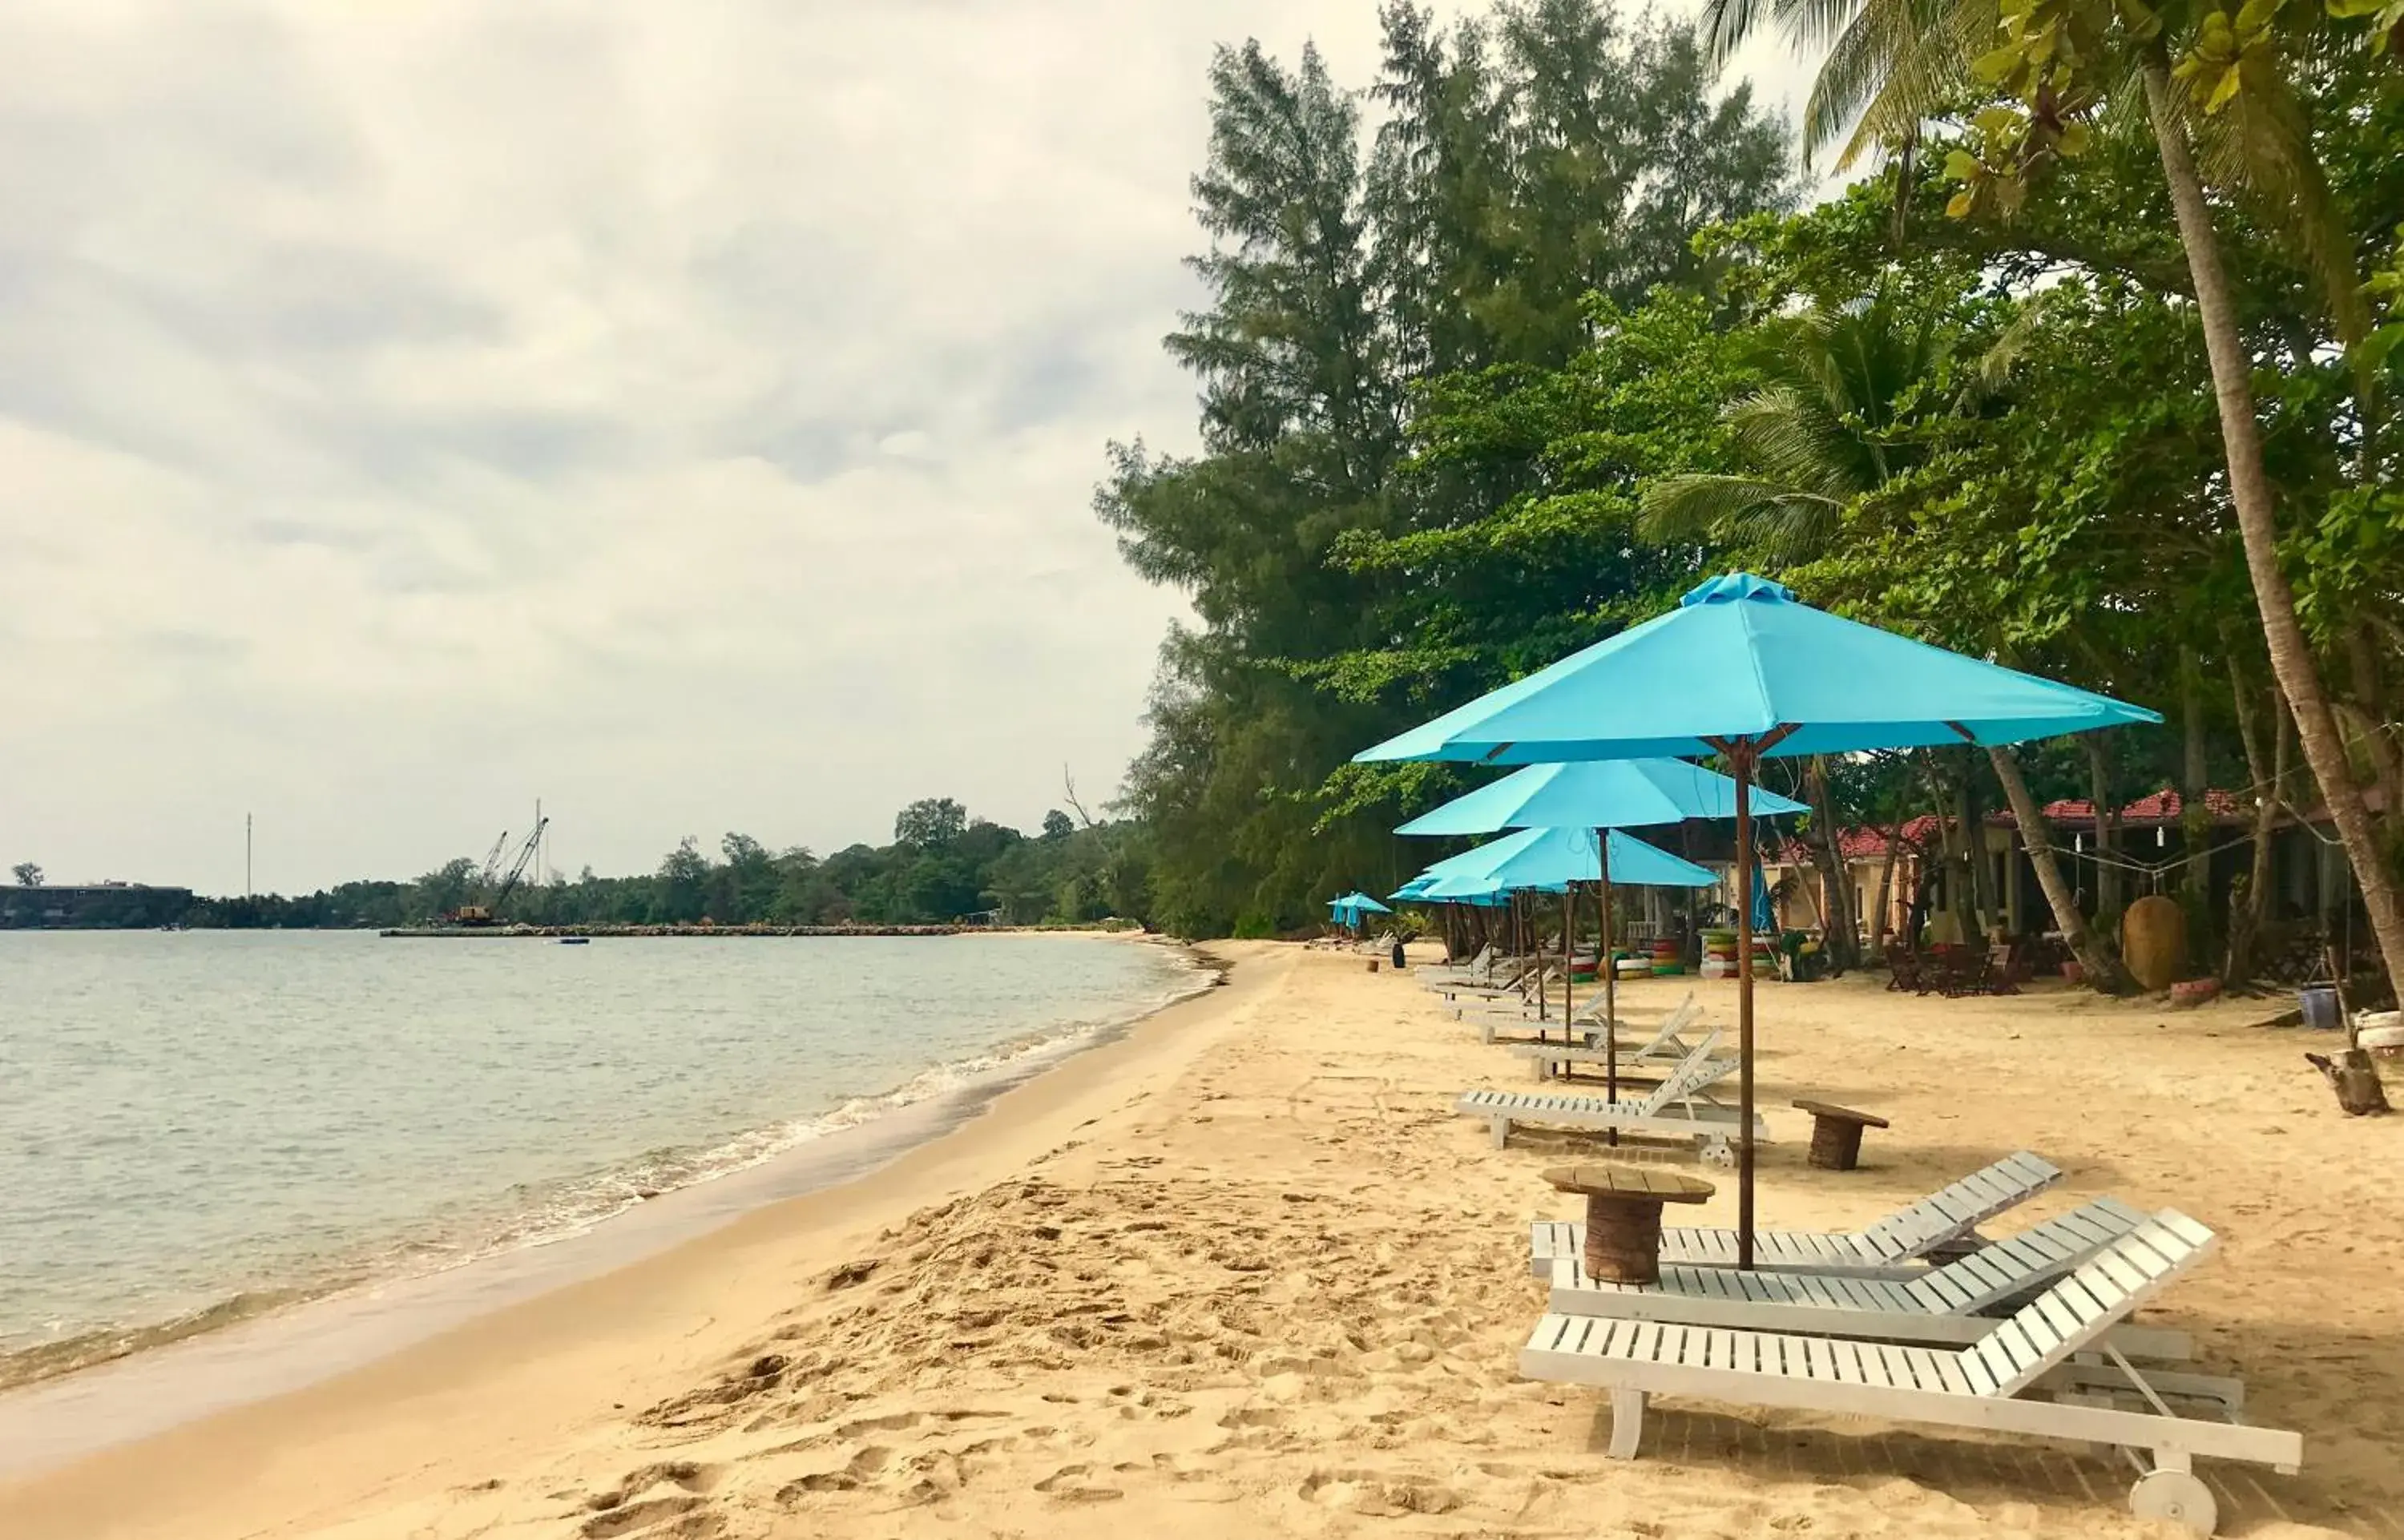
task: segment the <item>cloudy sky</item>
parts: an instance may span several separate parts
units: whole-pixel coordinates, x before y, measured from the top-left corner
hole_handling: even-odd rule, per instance
[[[244,814],[258,816],[258,886],[296,891],[353,875],[410,876],[552,811],[558,865],[641,870],[681,836],[742,829],[776,845],[882,841],[902,801],[941,793],[1022,826],[1055,804],[1064,762],[1090,798],[1107,795],[1134,749],[1157,640],[1180,603],[1126,575],[1087,504],[1111,436],[1188,442],[1192,388],[1157,348],[1191,288],[1178,259],[1195,245],[1185,185],[1204,146],[1203,76],[1212,43],[1254,35],[1288,57],[1315,37],[1347,84],[1365,82],[1375,58],[1374,0],[929,0],[634,2],[630,0],[14,0],[0,23],[0,864],[35,859],[59,882],[114,877],[241,889]]]

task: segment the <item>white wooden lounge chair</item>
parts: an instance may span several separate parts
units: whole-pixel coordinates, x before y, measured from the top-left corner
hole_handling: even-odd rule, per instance
[[[2173,1414],[2165,1397],[2187,1393],[2171,1377],[2139,1372],[2106,1338],[2111,1328],[2217,1246],[2212,1232],[2172,1210],[2096,1253],[2074,1274],[1960,1350],[1546,1313],[1519,1356],[1519,1373],[1531,1379],[1598,1386],[1612,1392],[1611,1458],[1636,1457],[1648,1397],[1662,1394],[2067,1438],[2118,1448],[2150,1463],[2132,1489],[2130,1505],[2140,1517],[2170,1519],[2204,1536],[2216,1526],[2216,1501],[2191,1469],[2197,1456],[2259,1463],[2291,1474],[2301,1464],[2300,1435],[2244,1425],[2224,1407],[2224,1421]]]
[[[1414,975],[1424,987],[1436,992],[1458,987],[1487,987],[1492,983],[1495,971],[1503,960],[1492,945],[1482,948],[1464,964],[1423,966],[1414,971]]]
[[[1557,1313],[1954,1346],[1972,1344],[1993,1326],[1988,1312],[2019,1303],[2053,1283],[2106,1245],[2145,1225],[2151,1216],[2114,1198],[2099,1198],[1907,1281],[1853,1276],[1669,1265],[1654,1285],[1625,1284],[1589,1278],[1581,1257],[1557,1259],[1552,1267],[1549,1309]],[[2172,1360],[2191,1357],[2191,1345],[2184,1333],[2123,1326],[2113,1333],[2114,1344],[2131,1356]]]
[[[1756,1230],[1755,1265],[1763,1269],[1908,1279],[1917,1275],[1919,1263],[1932,1252],[1964,1241],[1979,1244],[1976,1226],[2063,1180],[2062,1170],[2029,1152],[2018,1152],[1855,1232]],[[1664,1227],[1660,1252],[1661,1262],[1726,1267],[1736,1266],[1737,1232],[1726,1228]],[[1556,1259],[1583,1253],[1584,1225],[1567,1221],[1536,1221],[1530,1230],[1530,1265],[1536,1278],[1548,1281]]]
[[[1490,944],[1480,948],[1465,964],[1433,964],[1422,965],[1414,971],[1414,976],[1432,987],[1440,983],[1484,983],[1489,979],[1497,955],[1495,947]]]
[[[1522,958],[1499,958],[1493,962],[1485,980],[1474,981],[1441,979],[1428,981],[1428,987],[1447,1001],[1456,1012],[1482,1006],[1499,1000],[1525,1000],[1535,980],[1542,976],[1540,960]]]
[[[1503,1148],[1514,1123],[1530,1123],[1694,1141],[1703,1159],[1723,1165],[1733,1162],[1731,1139],[1738,1126],[1737,1113],[1709,1100],[1703,1087],[1732,1071],[1733,1062],[1710,1057],[1722,1034],[1715,1030],[1706,1036],[1651,1094],[1639,1100],[1613,1100],[1595,1097],[1483,1090],[1465,1093],[1456,1102],[1457,1113],[1488,1118],[1495,1148]],[[1753,1128],[1755,1142],[1768,1142],[1767,1126],[1756,1113]]]
[[[1669,1014],[1643,1044],[1620,1048],[1616,1059],[1623,1070],[1655,1072],[1692,1052],[1680,1034],[1700,1017],[1700,1010],[1691,993],[1680,1006]],[[1548,1047],[1543,1043],[1510,1044],[1514,1053],[1532,1060],[1538,1080],[1549,1078],[1553,1065],[1583,1062],[1602,1063],[1608,1053],[1602,1044],[1600,1026],[1586,1029],[1582,1045]],[[1493,1043],[1495,1022],[1484,1023],[1486,1042]],[[1584,1015],[1574,1020],[1583,1025],[1590,1018]]]

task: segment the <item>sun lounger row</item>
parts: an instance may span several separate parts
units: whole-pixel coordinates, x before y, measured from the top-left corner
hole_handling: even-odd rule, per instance
[[[1656,1284],[1627,1284],[1589,1278],[1580,1258],[1561,1257],[1551,1266],[1549,1307],[1555,1313],[1819,1335],[1859,1335],[1866,1331],[1896,1341],[1962,1346],[1977,1341],[1992,1324],[1986,1313],[2022,1303],[2118,1239],[2143,1228],[2151,1216],[2108,1197],[2098,1199],[1947,1264],[1898,1280],[1834,1272],[1740,1270],[1728,1266],[1665,1265]],[[2132,1357],[2187,1359],[2192,1351],[2184,1334],[2124,1327],[2112,1334],[2115,1345]]]
[[[1815,1334],[1548,1310],[1518,1356],[1520,1373],[1530,1379],[1591,1385],[1612,1393],[1611,1457],[1635,1458],[1650,1397],[1661,1394],[2083,1440],[2125,1450],[2143,1471],[2130,1496],[2138,1516],[2177,1521],[2196,1534],[2210,1534],[2217,1523],[2216,1500],[2191,1469],[2197,1456],[2252,1462],[2292,1473],[2302,1460],[2299,1434],[2243,1424],[2241,1390],[2230,1380],[2134,1367],[2129,1348],[2171,1345],[2131,1335],[2127,1317],[2217,1247],[2213,1232],[2175,1211],[2162,1211],[2111,1241],[2006,1318],[1971,1317],[1959,1348],[1894,1338],[1928,1318],[1922,1309],[1886,1311],[1866,1302],[1843,1313],[1813,1302]],[[2172,1399],[2199,1403],[2203,1416],[2174,1413]]]
[[[1514,1124],[1530,1123],[1694,1141],[1705,1158],[1725,1163],[1732,1159],[1729,1141],[1739,1126],[1737,1113],[1708,1099],[1708,1087],[1735,1071],[1735,1062],[1710,1057],[1722,1036],[1717,1030],[1707,1035],[1670,1071],[1667,1077],[1644,1099],[1614,1100],[1593,1097],[1487,1090],[1466,1092],[1456,1102],[1457,1113],[1487,1118],[1496,1148],[1503,1147]],[[1753,1136],[1756,1142],[1768,1142],[1767,1126],[1755,1115]]]

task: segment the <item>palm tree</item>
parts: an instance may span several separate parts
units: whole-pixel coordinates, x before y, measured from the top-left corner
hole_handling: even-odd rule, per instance
[[[1642,531],[1656,543],[1710,543],[1750,551],[1773,567],[1797,566],[1824,553],[1834,541],[1843,508],[1917,461],[1894,431],[1950,352],[1951,339],[1925,314],[1917,315],[1891,291],[1881,290],[1865,304],[1820,308],[1767,323],[1751,362],[1767,379],[1762,387],[1725,407],[1721,416],[1750,474],[1679,474],[1648,482],[1642,494]]]
[[[1971,96],[1974,62],[1991,76],[2001,62],[2032,105],[2027,148],[2070,154],[2085,131],[2078,116],[2137,90],[2159,150],[2210,360],[2233,506],[2272,669],[2361,889],[2392,987],[2404,987],[2404,916],[2285,574],[2278,564],[2276,497],[2267,473],[2246,348],[2195,150],[2202,143],[2220,180],[2283,199],[2327,294],[2328,310],[2341,339],[2351,340],[2362,324],[2360,287],[2280,69],[2215,63],[2201,49],[2173,64],[2165,13],[2132,9],[2157,19],[2151,35],[2131,28],[2108,0],[2073,0],[2063,25],[2079,33],[2084,48],[2063,50],[2006,21],[1994,0],[1709,0],[1704,29],[1720,58],[1765,23],[1775,23],[1799,47],[1827,49],[1804,117],[1807,156],[1853,125],[1841,164],[1872,146],[1909,147],[1926,116]],[[2232,18],[2209,5],[2185,16],[2200,36],[2216,27],[2225,45]],[[2255,63],[2272,44],[2267,34],[2255,37]]]

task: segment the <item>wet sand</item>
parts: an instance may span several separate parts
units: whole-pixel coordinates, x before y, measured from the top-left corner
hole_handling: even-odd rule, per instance
[[[1502,1152],[1448,1105],[1467,1086],[1528,1085],[1524,1065],[1445,1016],[1422,990],[1352,956],[1244,945],[1228,984],[1018,1086],[979,1116],[862,1181],[780,1203],[643,1262],[504,1308],[338,1377],[0,1487],[0,1533],[13,1537],[736,1536],[1335,1534],[2137,1534],[2122,1467],[2067,1445],[1898,1430],[1872,1421],[1660,1402],[1639,1463],[1603,1462],[1610,1415],[1596,1393],[1517,1381],[1513,1360],[1542,1304],[1523,1261],[1527,1221],[1570,1211],[1537,1174],[1586,1141],[1524,1130]],[[2247,1379],[2251,1419],[2305,1434],[2300,1476],[2207,1463],[2229,1534],[2404,1534],[2404,1486],[2391,1431],[2404,1425],[2402,1119],[2347,1120],[2301,1058],[2306,1034],[2252,1027],[2278,1002],[2228,1002],[2187,1013],[2055,991],[2000,1001],[1917,1000],[1855,980],[1762,989],[1761,1099],[1776,1140],[1761,1166],[1766,1224],[1852,1226],[2016,1147],[2047,1154],[2070,1180],[1992,1227],[2002,1233],[2103,1193],[2187,1211],[2224,1235],[2223,1252],[2166,1295],[2157,1321],[2195,1333],[2204,1368]],[[1851,1174],[1807,1169],[1804,1095],[1889,1115]],[[1651,1020],[1692,982],[1657,979],[1622,991],[1630,1016]],[[1699,984],[1708,1024],[1731,1020],[1733,986]],[[1730,1221],[1731,1182],[1695,1218]]]

